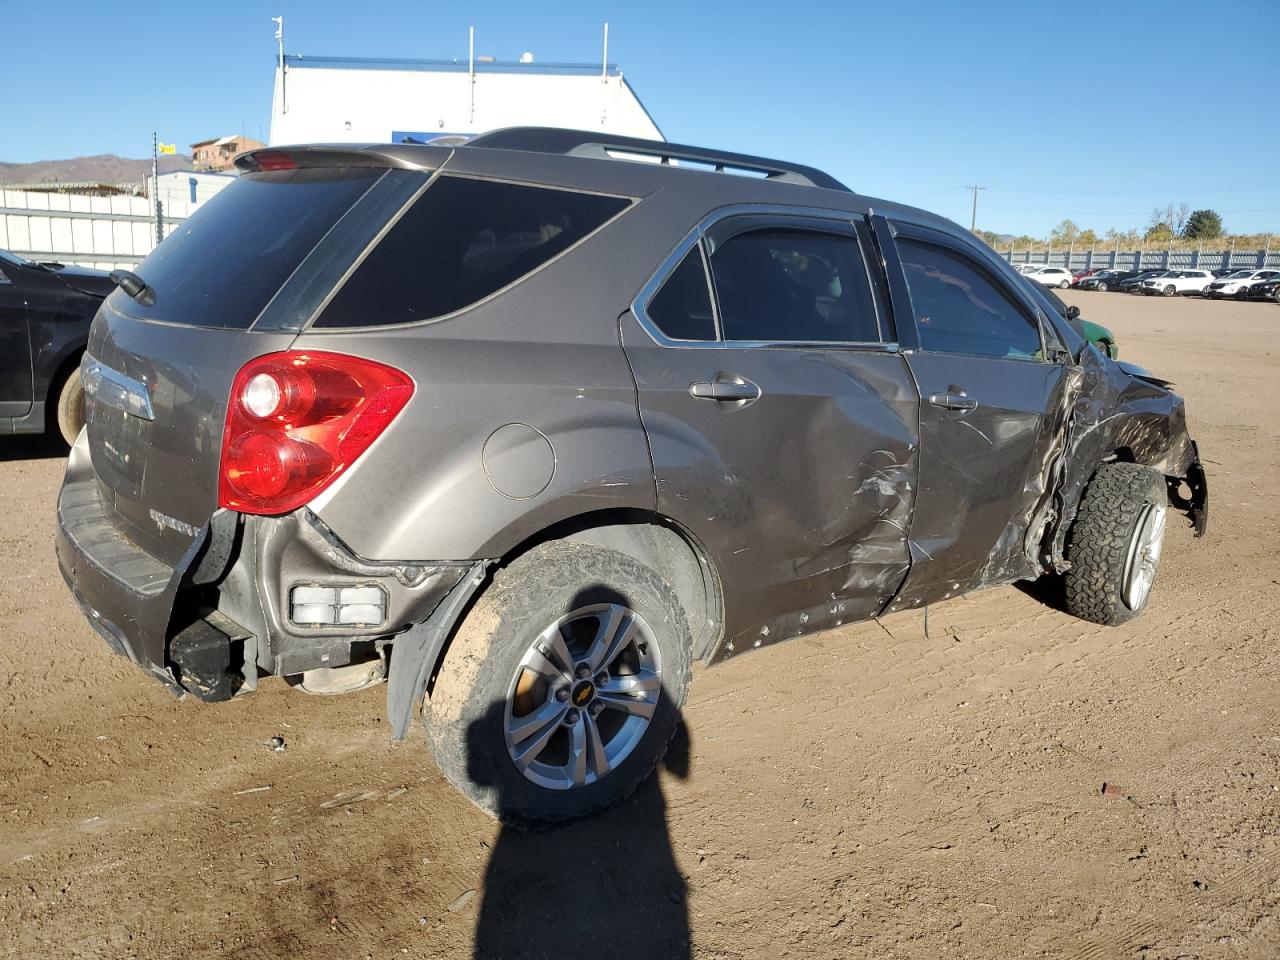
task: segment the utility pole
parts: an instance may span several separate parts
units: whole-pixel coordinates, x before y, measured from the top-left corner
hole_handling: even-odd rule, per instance
[[[152,183],[151,191],[155,218],[156,240],[157,246],[164,239],[163,230],[162,208],[158,193],[158,133],[153,130],[153,160]]]
[[[281,79],[281,96],[282,114],[287,113],[287,102],[286,79],[285,75],[286,71],[284,55],[284,47],[283,16],[270,18],[277,25],[274,36],[278,44],[278,62]]]
[[[973,191],[972,213],[971,220],[971,232],[974,232],[976,228],[976,214],[978,191],[987,189],[983,186],[977,185],[970,185],[965,188]]]
[[[474,125],[475,107],[475,26],[469,26],[469,55],[468,62],[469,84],[469,124]]]

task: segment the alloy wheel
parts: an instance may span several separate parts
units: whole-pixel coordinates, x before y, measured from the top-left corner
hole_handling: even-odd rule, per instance
[[[1155,576],[1162,550],[1167,508],[1164,504],[1149,504],[1143,507],[1136,524],[1131,540],[1122,578],[1122,598],[1129,609],[1136,611],[1141,610],[1147,601]]]
[[[618,603],[601,603],[576,609],[543,629],[525,653],[512,678],[505,703],[504,730],[508,754],[518,770],[529,780],[548,789],[568,790],[596,783],[625,760],[645,736],[661,694],[661,656],[649,627],[637,611]]]

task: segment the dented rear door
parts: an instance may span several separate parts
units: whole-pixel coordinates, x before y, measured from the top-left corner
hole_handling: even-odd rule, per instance
[[[623,342],[637,382],[640,411],[653,456],[658,511],[683,525],[710,552],[726,598],[725,641],[711,659],[874,615],[896,592],[910,564],[905,535],[913,497],[918,399],[884,316],[878,317],[859,242],[850,222],[815,223],[789,218],[735,218],[685,242],[622,318]],[[708,291],[709,279],[715,287],[717,309],[713,311]]]

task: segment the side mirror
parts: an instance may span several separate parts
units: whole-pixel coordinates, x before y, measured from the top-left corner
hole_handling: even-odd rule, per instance
[[[1066,316],[1069,321],[1078,319],[1080,315],[1080,308],[1075,305],[1069,305],[1066,312]]]

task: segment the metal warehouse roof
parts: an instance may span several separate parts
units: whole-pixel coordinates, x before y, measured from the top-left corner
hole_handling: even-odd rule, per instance
[[[473,72],[467,60],[429,60],[286,55],[283,72],[277,64],[269,144],[426,142],[438,136],[469,135],[512,126],[543,126],[586,130],[647,139],[663,139],[662,133],[616,64],[549,63],[500,61],[477,58]]]

